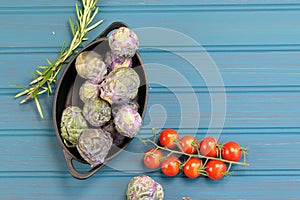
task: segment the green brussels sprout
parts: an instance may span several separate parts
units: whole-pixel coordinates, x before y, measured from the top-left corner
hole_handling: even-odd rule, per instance
[[[126,67],[122,67],[112,71],[100,85],[101,90],[100,95],[101,98],[107,101],[111,104],[115,103],[116,104],[122,104],[128,102],[133,99],[137,96],[138,90],[140,84],[140,80],[138,74],[131,68]]]
[[[101,129],[87,129],[82,132],[78,138],[78,142],[76,146],[78,151],[84,160],[90,164],[92,168],[100,164],[104,163],[106,157],[112,145],[113,140],[109,132],[104,131]]]
[[[60,128],[61,126],[61,137],[64,139],[64,143],[69,147],[74,147],[77,143],[78,136],[80,135],[82,131],[88,128],[88,127],[87,123],[82,114],[82,112],[80,108],[75,106],[70,106],[63,110],[61,121]]]
[[[110,120],[111,116],[111,108],[109,104],[105,101],[99,98],[95,99],[93,99],[86,102],[83,107],[83,114],[85,118],[92,126],[99,127],[103,125]]]
[[[80,88],[79,92],[79,96],[82,101],[85,102],[98,98],[99,98],[99,93],[100,93],[99,89],[99,85],[91,83],[90,81],[85,81],[87,82],[84,82]]]
[[[128,185],[127,191],[126,194],[126,200],[163,200],[164,198],[164,193],[163,188],[158,182],[154,181],[151,177],[147,176],[137,176],[132,179]]]
[[[131,106],[123,106],[114,116],[114,121],[116,130],[122,135],[126,136],[127,137],[132,138],[137,135],[139,131],[142,124],[142,119],[139,113]]]
[[[101,82],[103,80],[107,73],[107,69],[106,65],[102,60],[102,56],[93,51],[83,51],[76,59],[75,66],[78,74],[83,78],[87,79],[91,82],[97,84]]]
[[[128,28],[124,27],[122,27],[118,29],[110,35],[108,41],[109,41],[109,45],[111,50],[114,55],[120,58],[129,58],[134,56],[139,46],[139,41],[137,36],[133,31]]]

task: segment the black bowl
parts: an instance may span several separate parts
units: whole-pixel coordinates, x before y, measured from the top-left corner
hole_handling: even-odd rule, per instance
[[[63,72],[61,77],[57,85],[56,94],[55,92],[53,107],[53,116],[54,126],[56,133],[58,139],[62,147],[65,158],[70,172],[73,177],[80,179],[84,179],[88,178],[101,168],[110,160],[120,153],[132,140],[134,138],[129,138],[125,137],[111,148],[106,158],[104,163],[95,167],[90,169],[88,172],[82,173],[78,172],[74,167],[73,160],[75,160],[79,162],[88,164],[80,155],[76,148],[71,148],[66,146],[61,135],[60,126],[62,114],[63,110],[67,107],[73,105],[73,106],[84,107],[79,97],[79,89],[81,85],[84,81],[77,73],[75,66],[75,62],[77,57],[81,52],[86,51],[90,51],[92,50],[104,56],[109,49],[108,41],[107,37],[110,32],[120,27],[127,27],[127,25],[121,22],[115,22],[108,27],[92,42],[86,46],[72,58],[68,64]],[[139,88],[137,100],[139,105],[139,113],[143,118],[145,113],[148,95],[148,83],[145,69],[141,58],[138,52],[133,56],[133,64],[132,68],[137,72],[140,78],[141,83]]]

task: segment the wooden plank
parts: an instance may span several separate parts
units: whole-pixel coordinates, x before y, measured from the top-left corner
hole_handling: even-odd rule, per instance
[[[106,1],[98,1],[98,6],[134,6],[138,5],[147,6],[153,5],[166,6],[164,5],[173,6],[178,5],[182,6],[191,5],[195,6],[199,5],[203,6],[208,5],[243,5],[247,6],[260,5],[283,5],[281,4],[288,5],[296,5],[300,3],[300,1],[296,0],[286,0],[288,1],[280,0],[261,0],[263,1],[255,0],[246,0],[242,1],[226,0],[216,0],[212,1],[206,0],[197,0],[199,1],[192,0],[188,0],[183,2],[179,0],[173,0],[172,2],[166,1],[159,1],[137,0],[130,0],[126,1],[114,0],[108,0]],[[72,6],[76,2],[80,3],[80,0],[73,1],[69,1],[51,0],[53,1],[48,0],[41,2],[42,1],[32,0],[25,2],[21,0],[15,0],[16,4],[15,4],[8,0],[3,0],[1,7],[33,7],[31,6],[38,7],[47,7],[51,6],[55,7]]]
[[[233,166],[232,171],[234,176],[245,175],[249,176],[257,173],[263,176],[269,175],[275,173],[279,175],[287,175],[291,173],[300,176],[300,172],[299,164],[300,160],[299,153],[300,135],[282,129],[278,131],[268,132],[263,129],[259,129],[254,133],[247,133],[247,129],[240,129],[237,133],[231,133],[236,130],[224,130],[218,138],[220,143],[228,141],[235,141],[244,147],[249,148],[249,153],[247,159],[250,166]],[[24,130],[22,131],[12,130],[0,131],[1,146],[0,175],[7,172],[17,175],[18,172],[62,172],[67,173],[68,171],[65,160],[63,156],[62,150],[56,137],[54,130]],[[118,156],[110,162],[102,169],[97,173],[100,177],[104,173],[115,173],[115,170],[127,173],[142,173],[154,171],[145,168],[142,163],[143,152],[152,147],[151,145],[146,146],[135,138],[134,141]],[[190,129],[179,129],[180,136],[187,135],[193,135],[200,140],[207,135],[203,130],[196,132]],[[151,130],[143,128],[138,136],[145,139],[152,136]],[[83,171],[89,170],[89,166],[75,163],[76,169]]]
[[[300,41],[299,37],[300,31],[297,20],[300,16],[300,12],[296,10],[277,11],[275,10],[255,12],[255,16],[252,11],[248,11],[220,12],[216,11],[212,12],[186,12],[188,11],[176,12],[160,11],[159,15],[154,12],[119,12],[113,13],[104,11],[96,17],[98,20],[103,19],[106,21],[102,25],[90,34],[90,38],[94,38],[107,26],[112,22],[121,20],[127,23],[133,28],[154,27],[162,27],[172,29],[183,33],[194,39],[202,45],[228,45],[232,46],[239,45],[284,45],[299,45]],[[2,28],[2,36],[0,42],[0,47],[4,48],[25,47],[59,47],[64,41],[68,41],[70,37],[70,32],[68,26],[68,17],[75,14],[73,9],[68,12],[54,12],[57,14],[41,12],[17,14],[14,12],[1,14],[0,23]],[[137,13],[142,20],[136,20]],[[196,26],[201,31],[195,31]],[[20,30],[22,30],[22,37],[20,37]],[[269,21],[276,21],[276,24]],[[34,34],[34,41],[32,37]]]
[[[168,178],[160,176],[151,176],[164,186],[165,194],[165,199],[180,199],[184,196],[188,196],[194,199],[272,199],[297,199],[300,193],[298,189],[300,185],[299,180],[299,176],[248,176],[230,177],[217,182],[212,181],[202,178],[194,180],[190,180],[180,177],[174,177]],[[5,199],[18,199],[20,198],[28,200],[39,199],[64,199],[68,198],[83,199],[108,199],[118,200],[124,199],[127,186],[131,178],[136,175],[130,174],[131,175],[116,174],[116,176],[100,176],[84,181],[80,181],[73,178],[55,173],[49,173],[47,176],[33,177],[22,176],[18,177],[1,177],[1,181],[5,183],[0,185],[2,192],[1,197]]]
[[[299,72],[300,74],[300,61],[299,63],[300,52],[287,52],[283,51],[281,52],[208,52],[210,56],[215,63],[222,78],[227,91],[235,89],[231,87],[239,86],[239,90],[246,90],[261,89],[256,87],[260,86],[262,90],[270,90],[270,87],[278,87],[277,90],[296,90],[300,86]],[[202,74],[206,74],[210,77],[215,78],[214,72],[210,65],[202,65],[206,62],[195,53],[191,54],[186,60],[195,62],[199,64],[194,66],[189,63],[183,58],[179,57],[177,54],[182,52],[153,52],[141,50],[141,55],[146,66],[149,82],[153,84],[161,79],[166,79],[165,74],[170,70],[183,77],[188,81],[189,85],[184,85],[193,87],[197,90],[198,87],[208,87]],[[38,65],[46,65],[45,57],[53,61],[58,53],[52,52],[36,52],[32,53],[28,52],[23,54],[15,53],[6,53],[0,54],[0,88],[16,88],[10,82],[26,85],[30,80],[31,76],[30,71],[34,71]],[[183,83],[176,81],[171,83],[171,79],[167,79],[170,80],[168,87],[184,87]],[[163,74],[163,69],[160,65],[166,66]],[[291,86],[297,88],[291,88]]]
[[[131,5],[129,6],[144,5],[142,6],[157,5],[161,6],[165,5],[174,6],[181,5],[179,6],[192,5],[241,5],[245,6],[258,5],[263,5],[268,4],[266,5],[287,4],[292,5],[300,3],[300,1],[296,0],[290,0],[286,1],[282,0],[262,0],[264,1],[254,0],[235,1],[229,0],[218,0],[214,1],[204,0],[200,0],[196,1],[192,0],[188,0],[183,3],[181,0],[162,1],[136,0],[121,1],[121,0],[115,1],[117,0],[108,0],[106,1],[99,1],[98,4],[100,6],[126,6]],[[52,6],[59,7],[68,6],[72,6],[76,2],[80,2],[79,0],[75,1],[47,0],[42,2],[37,0],[31,0],[26,3],[21,0],[16,0],[14,4],[8,0],[3,0],[2,5],[5,5],[5,7],[26,7],[37,6],[41,7]]]
[[[149,100],[145,120],[145,125],[155,127],[192,128],[208,128],[212,116],[216,122],[221,122],[225,117],[222,111],[225,105],[227,108],[225,128],[256,127],[299,127],[300,119],[300,107],[299,101],[300,97],[298,92],[233,92],[227,94],[227,103],[220,99],[215,99],[214,107],[220,109],[212,114],[211,105],[211,98],[209,93],[173,93],[169,91],[157,92],[154,89],[149,92]],[[42,100],[42,104],[44,108],[45,120],[40,119],[36,110],[34,102],[19,106],[17,100],[13,100],[12,94],[0,95],[0,101],[5,103],[0,104],[0,109],[2,112],[0,118],[0,129],[47,129],[52,128],[52,97]],[[223,128],[217,123],[209,128]],[[12,118],[10,113],[19,113]],[[215,98],[220,98],[219,94],[214,94]]]

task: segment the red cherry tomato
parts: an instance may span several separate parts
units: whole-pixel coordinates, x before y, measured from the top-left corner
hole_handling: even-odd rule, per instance
[[[163,173],[168,176],[174,176],[178,174],[180,170],[180,162],[178,158],[173,156],[170,156],[166,158],[167,159],[163,161],[162,164],[161,168]]]
[[[239,144],[235,142],[228,142],[224,144],[222,148],[222,158],[230,161],[239,161],[241,159],[242,155],[242,151]]]
[[[147,150],[144,156],[144,160],[143,158],[144,164],[145,166],[152,169],[158,168],[161,164],[161,158],[163,157],[163,153],[159,150],[154,148],[150,148],[152,149]]]
[[[173,148],[176,147],[176,141],[179,141],[179,137],[178,132],[172,129],[166,129],[164,130],[160,133],[159,141],[160,143],[163,147]]]
[[[201,172],[200,171],[203,166],[203,164],[201,160],[197,158],[190,158],[185,164],[183,168],[183,171],[186,176],[190,178],[196,178],[200,176],[201,174]]]
[[[217,140],[213,137],[209,136],[207,137],[206,137],[201,141],[199,146],[200,150],[200,153],[205,156],[212,157],[217,157],[219,153],[219,150],[217,146],[218,144]]]
[[[198,141],[195,137],[189,136],[185,136],[180,139],[180,146],[182,151],[189,154],[193,154],[197,152],[198,146]]]
[[[206,172],[208,177],[213,180],[218,180],[222,178],[227,169],[226,164],[224,162],[217,160],[211,160],[207,163],[206,168]]]

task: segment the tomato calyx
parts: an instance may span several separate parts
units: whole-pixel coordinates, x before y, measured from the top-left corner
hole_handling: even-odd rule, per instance
[[[159,136],[159,141],[161,145],[162,146],[168,148],[173,148],[177,146],[179,144],[177,144],[179,140],[179,136],[177,131],[173,129],[168,129],[170,128],[162,130]]]
[[[208,136],[204,138],[203,138],[200,143],[199,146],[200,153],[205,156],[210,157],[215,157],[219,156],[220,152],[220,145],[217,140],[213,137],[212,136]]]
[[[163,153],[157,148],[152,148],[148,150],[147,150],[145,154],[144,155],[144,160],[143,158],[144,165],[151,169],[154,169],[160,167],[161,163],[161,160],[163,156]]]
[[[198,149],[199,146],[198,141],[195,137],[191,136],[185,136],[181,138],[180,137],[179,145],[178,143],[178,148],[183,152],[189,154],[193,154],[197,153]]]
[[[183,164],[182,165],[183,171],[185,175],[189,178],[196,178],[200,176],[201,175],[205,175],[205,171],[203,165],[202,160],[197,158],[190,158]]]
[[[222,176],[231,176],[232,175],[231,172],[226,171],[226,172],[221,173],[224,175]]]
[[[206,166],[206,172],[208,177],[213,180],[218,180],[222,178],[223,178],[224,174],[227,172],[227,168],[226,164],[222,161],[218,160],[209,160]]]

